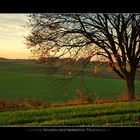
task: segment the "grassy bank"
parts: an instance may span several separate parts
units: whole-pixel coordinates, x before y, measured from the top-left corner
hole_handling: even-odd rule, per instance
[[[140,101],[135,102],[109,103],[103,104],[83,105],[71,106],[65,107],[61,107],[53,108],[53,107],[46,109],[39,109],[27,110],[17,111],[1,112],[0,115],[0,126],[139,126],[140,124]]]

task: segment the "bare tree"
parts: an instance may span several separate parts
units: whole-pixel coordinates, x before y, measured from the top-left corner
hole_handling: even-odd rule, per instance
[[[46,57],[54,56],[63,57],[69,57],[74,60],[84,56],[85,54],[88,62],[96,54],[100,56],[104,56],[108,61],[109,65],[120,78],[126,81],[127,89],[127,95],[129,100],[135,100],[135,86],[134,82],[137,68],[140,67],[140,16],[139,14],[124,13],[122,14],[115,13],[109,14],[77,13],[43,13],[41,14],[34,14],[30,15],[30,19],[29,24],[32,29],[31,34],[27,38],[27,42],[28,48],[32,50],[32,52],[38,55],[38,56],[42,55]]]

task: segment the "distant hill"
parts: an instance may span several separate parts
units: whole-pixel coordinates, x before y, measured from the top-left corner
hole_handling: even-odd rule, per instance
[[[0,62],[21,62],[34,61],[30,59],[12,59],[4,58],[0,57]]]

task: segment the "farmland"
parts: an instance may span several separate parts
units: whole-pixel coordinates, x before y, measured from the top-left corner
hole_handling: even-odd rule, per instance
[[[99,104],[85,105],[70,106],[64,107],[41,109],[23,110],[21,111],[13,111],[1,112],[0,115],[0,126],[139,126],[140,124],[140,101],[135,101],[137,102],[128,102]]]
[[[39,65],[33,62],[28,61],[26,62],[0,62],[0,98],[3,99],[13,99],[15,100],[19,98],[33,98],[55,103],[58,102],[63,102],[74,99],[78,97],[76,90],[79,89],[85,94],[87,94],[92,98],[98,97],[103,98],[114,98],[125,94],[125,82],[117,78],[111,78],[107,75],[108,73],[103,72],[106,77],[106,74],[109,78],[93,76],[80,76],[72,80],[73,81],[67,80],[61,80],[67,78],[68,80],[69,76],[65,76],[61,74],[58,74],[53,76],[45,74],[46,73],[42,70],[45,70],[43,65]],[[140,85],[140,80],[136,80],[136,92],[138,96],[139,94],[140,88],[139,83]]]
[[[111,99],[113,100],[125,94],[125,83],[114,75],[114,73],[108,73],[105,71],[97,75],[91,73],[92,68],[91,64],[83,74],[70,81],[71,76],[65,75],[67,74],[58,73],[52,76],[45,73],[45,65],[39,65],[31,61],[15,61],[9,62],[2,61],[0,64],[0,100],[1,104],[0,109],[1,109],[0,116],[0,126],[139,126],[140,124],[140,101],[130,102],[110,102],[112,103],[102,102],[104,103],[97,102],[86,104],[78,105],[68,104],[80,98],[79,94],[77,93],[77,89],[81,91],[84,95],[88,95],[94,101],[104,99]],[[137,75],[136,86],[136,95],[139,96],[140,92],[140,81]],[[39,100],[39,102],[34,102],[34,100]]]

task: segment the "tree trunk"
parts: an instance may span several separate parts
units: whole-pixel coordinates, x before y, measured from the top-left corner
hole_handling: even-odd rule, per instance
[[[134,78],[131,77],[126,80],[127,86],[127,97],[129,101],[131,101],[135,100],[135,89]]]

